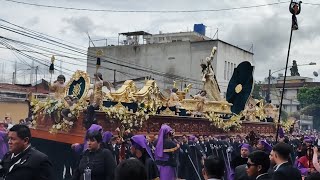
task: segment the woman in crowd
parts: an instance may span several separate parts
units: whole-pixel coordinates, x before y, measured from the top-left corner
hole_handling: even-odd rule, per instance
[[[313,155],[313,151],[314,151],[311,147],[307,149],[306,154],[305,156],[300,157],[297,161],[297,166],[303,176],[306,176],[311,173],[316,172],[315,168],[312,161]]]
[[[113,180],[114,178],[114,172],[116,165],[115,161],[113,158],[112,153],[108,150],[103,148],[101,144],[102,142],[102,136],[101,131],[94,131],[87,134],[87,149],[84,153],[81,159],[78,167],[75,171],[73,175],[72,180],[85,180],[89,178],[91,180]]]

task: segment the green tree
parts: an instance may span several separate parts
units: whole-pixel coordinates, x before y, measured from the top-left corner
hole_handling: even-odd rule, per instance
[[[299,89],[298,95],[297,97],[302,107],[305,107],[312,104],[320,104],[320,87],[314,87],[310,88],[306,87],[302,87],[304,88]]]
[[[305,88],[301,88],[298,93],[298,97],[297,97],[300,103],[303,108],[301,111],[301,115],[302,114],[313,116],[313,120],[314,128],[319,129],[320,127],[320,87],[313,87],[309,88],[307,87],[303,87]]]
[[[261,89],[262,85],[261,86],[261,81],[255,81],[254,86],[254,90],[253,88],[252,94],[253,98],[258,99],[263,99],[263,97],[261,95],[261,91],[262,93]]]

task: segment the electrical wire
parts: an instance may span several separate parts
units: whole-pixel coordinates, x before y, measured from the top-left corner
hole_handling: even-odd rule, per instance
[[[227,8],[215,9],[210,9],[190,10],[122,10],[102,9],[96,9],[82,8],[68,7],[49,5],[39,4],[13,0],[3,0],[5,1],[20,4],[32,6],[60,9],[67,10],[83,11],[98,12],[118,13],[191,13],[210,12],[230,11],[235,10],[246,9],[262,7],[275,5],[282,4],[290,2],[291,1],[283,1],[272,3],[256,5]]]
[[[93,53],[88,53],[84,50],[62,43],[56,41],[48,38],[49,37],[44,37],[44,34],[40,35],[39,36],[40,33],[31,30],[27,30],[28,32],[23,31],[16,29],[8,27],[9,26],[0,25],[0,28],[16,33],[20,34],[20,35],[24,36],[43,42],[56,46],[67,49],[76,53],[78,53],[82,55],[86,55],[89,58],[96,58],[96,55],[91,54]],[[103,56],[101,61],[105,62],[119,66],[127,68],[145,72],[149,73],[153,75],[156,75],[169,78],[172,79],[179,79],[192,82],[193,83],[199,83],[199,80],[191,79],[193,78],[188,78],[172,74],[165,73],[146,68],[147,67],[140,68],[127,65],[118,63],[119,59],[110,57],[111,56]],[[12,39],[0,36],[0,38],[1,38],[12,41],[13,42],[22,44],[30,46],[30,43],[24,43],[20,41],[12,40]],[[94,65],[93,61],[91,64],[88,60],[87,64],[89,68],[90,63],[93,67]],[[25,29],[27,29],[17,25],[16,24],[17,27]],[[106,67],[101,67],[107,69],[112,70],[114,70]],[[111,59],[117,62],[114,62],[107,59]],[[73,59],[72,57],[68,56],[68,58]],[[43,46],[40,50],[44,50]],[[2,21],[7,22],[9,21],[6,21],[1,19]],[[26,50],[30,52],[32,51],[30,50]],[[86,61],[86,58],[82,60]],[[8,22],[12,25],[13,23]],[[81,58],[77,58],[80,59],[81,61]],[[126,64],[128,61],[127,59]]]
[[[137,64],[130,64],[129,61],[128,60],[124,61],[117,59],[119,58],[114,58],[109,56],[105,56],[102,58],[107,58],[113,60],[114,60],[117,62],[123,62],[132,66],[124,65],[119,63],[116,63],[106,59],[102,59],[103,61],[116,65],[126,67],[132,69],[143,71],[148,71],[149,73],[161,75],[168,77],[168,78],[177,79],[189,80],[194,82],[198,82],[199,81],[191,78],[188,78],[172,74],[165,73],[153,70],[148,70],[148,68],[140,66],[139,68],[131,67],[133,66],[131,65],[137,66]],[[45,34],[41,33],[38,33],[38,32],[21,27],[22,26],[15,25],[16,26],[27,30],[28,32],[26,36],[34,39],[39,40],[38,38],[42,38],[46,40],[47,40],[47,41],[42,40],[39,41],[50,43],[52,45],[56,44],[54,43],[58,43],[58,45],[57,46],[62,48],[61,45],[64,46],[68,47],[66,48],[68,49],[81,54],[83,55],[87,55],[87,56],[92,58],[96,58],[96,55],[92,53],[87,54],[87,51],[84,51],[78,48],[75,48],[71,46],[61,43],[52,40],[48,38],[43,36]],[[4,29],[23,35],[23,34],[24,33],[19,30],[15,29],[5,26]],[[11,23],[2,19],[1,20],[1,21],[12,24],[14,25],[15,24]],[[32,33],[36,33],[36,37],[32,37],[30,36],[34,34],[30,34]],[[41,35],[38,34],[43,34]],[[47,42],[48,41],[51,43]]]

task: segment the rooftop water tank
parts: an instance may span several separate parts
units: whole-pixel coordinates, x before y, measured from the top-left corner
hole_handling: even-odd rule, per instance
[[[200,34],[205,36],[206,30],[206,26],[202,24],[194,24],[194,32],[196,32]]]

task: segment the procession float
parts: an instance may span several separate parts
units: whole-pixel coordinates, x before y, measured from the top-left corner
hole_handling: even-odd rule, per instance
[[[176,136],[185,134],[189,135],[234,136],[240,134],[245,135],[255,142],[257,135],[271,135],[275,137],[279,112],[278,108],[273,105],[262,100],[255,99],[251,95],[254,84],[253,75],[253,66],[248,62],[242,62],[235,69],[227,88],[226,98],[222,98],[212,65],[216,48],[213,49],[209,57],[199,63],[202,70],[202,78],[198,80],[203,82],[202,90],[195,94],[189,94],[193,84],[186,85],[184,89],[178,89],[174,80],[170,93],[166,95],[158,86],[156,80],[146,79],[143,87],[139,89],[133,80],[126,80],[119,89],[113,89],[111,83],[103,80],[102,74],[97,71],[100,64],[100,57],[97,58],[97,70],[91,83],[88,72],[77,70],[67,83],[64,75],[59,75],[56,81],[50,84],[51,95],[45,100],[34,98],[31,94],[29,99],[30,105],[29,119],[31,119],[32,145],[48,155],[54,166],[57,179],[61,179],[65,176],[70,175],[69,170],[77,166],[78,155],[71,148],[71,144],[84,142],[86,131],[92,124],[98,124],[102,126],[104,131],[109,131],[122,138],[126,133],[134,134],[157,135],[162,124],[167,124],[174,129]],[[124,144],[120,146],[120,158],[125,156]],[[292,126],[288,123],[282,125],[287,131]],[[54,56],[49,70],[54,71]]]
[[[113,132],[117,129],[123,131],[129,131],[135,134],[157,134],[161,125],[165,123],[174,129],[177,135],[188,134],[208,135],[247,134],[252,131],[259,134],[275,135],[276,126],[274,122],[278,122],[278,108],[273,105],[262,100],[254,99],[251,94],[254,85],[253,74],[254,67],[248,62],[243,62],[236,67],[229,83],[225,100],[221,97],[219,87],[212,66],[216,50],[215,46],[206,61],[201,61],[202,75],[203,89],[195,95],[189,95],[192,84],[187,85],[184,89],[177,89],[174,81],[170,96],[166,96],[162,93],[155,80],[146,79],[143,87],[139,90],[133,80],[126,80],[119,89],[112,89],[112,84],[103,80],[101,73],[97,71],[94,76],[94,82],[91,82],[88,73],[78,70],[66,84],[64,75],[60,75],[50,86],[52,96],[43,101],[37,99],[30,96],[30,113],[32,121],[32,137],[70,144],[83,141],[86,129],[93,123],[101,125],[105,131]],[[50,67],[53,71],[54,56]],[[100,65],[99,57],[96,65]]]

